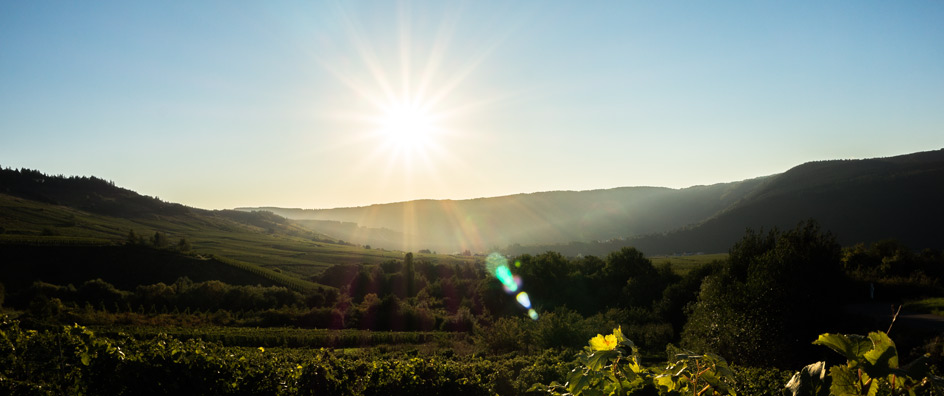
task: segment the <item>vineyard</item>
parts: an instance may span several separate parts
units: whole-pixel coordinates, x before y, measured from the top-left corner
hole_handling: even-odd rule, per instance
[[[244,347],[321,348],[366,348],[378,346],[405,345],[419,345],[433,342],[446,343],[468,341],[469,336],[464,333],[434,332],[376,331],[351,329],[332,330],[328,329],[273,328],[162,326],[111,326],[92,329],[98,334],[110,337],[117,337],[125,335],[140,339],[150,339],[164,334],[182,340],[200,340],[219,343],[223,345]]]
[[[149,338],[138,338],[125,335],[105,337],[79,325],[46,331],[22,330],[17,322],[4,318],[0,323],[0,394],[23,395],[139,395],[158,394],[253,395],[409,395],[432,394],[476,395],[501,394],[523,394],[535,383],[559,378],[574,367],[568,353],[549,351],[541,355],[522,357],[508,356],[497,359],[453,355],[446,353],[420,357],[413,353],[378,355],[369,352],[349,354],[325,349],[302,349],[229,347],[196,339],[182,340],[162,333]]]
[[[276,395],[494,395],[550,394],[555,395],[793,395],[940,395],[944,381],[931,372],[923,358],[908,364],[901,363],[893,341],[885,333],[875,332],[867,336],[823,334],[814,343],[834,350],[848,360],[827,369],[826,362],[816,362],[793,374],[775,369],[747,369],[730,366],[723,358],[712,354],[697,355],[680,349],[664,364],[645,365],[634,343],[616,329],[611,334],[594,336],[581,352],[548,350],[527,356],[458,356],[446,350],[420,357],[415,351],[380,354],[375,351],[345,352],[321,348],[280,348],[224,346],[195,338],[183,339],[163,333],[134,337],[122,333],[105,337],[77,324],[45,331],[23,330],[16,321],[3,316],[0,320],[0,393],[12,395],[147,395],[151,394]]]
[[[287,275],[253,264],[214,255],[212,259],[224,264],[240,269],[252,274],[268,280],[275,284],[282,285],[299,292],[309,292],[319,287],[319,285],[300,279],[296,277]]]

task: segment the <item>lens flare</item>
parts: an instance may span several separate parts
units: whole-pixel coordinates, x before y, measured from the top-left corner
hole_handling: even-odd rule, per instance
[[[530,309],[531,307],[531,303],[528,294],[525,292],[521,292],[516,296],[516,300],[524,307]]]
[[[502,283],[503,287],[507,293],[514,293],[520,288],[521,284],[520,278],[512,274],[507,264],[508,264],[507,259],[498,253],[491,253],[486,260],[486,269],[498,279]]]
[[[516,301],[522,306],[528,310],[528,315],[532,320],[537,320],[539,314],[532,307],[529,295],[523,291],[518,292],[522,284],[522,279],[517,275],[513,275],[508,265],[508,261],[505,257],[498,253],[491,253],[486,259],[486,267],[487,271],[495,276],[501,283],[506,293],[511,294],[517,293],[515,297]],[[514,265],[518,268],[522,267],[520,261],[516,261]]]
[[[502,266],[497,269],[495,274],[498,279],[503,285],[506,291],[510,293],[517,291],[518,285],[514,277],[507,266]]]

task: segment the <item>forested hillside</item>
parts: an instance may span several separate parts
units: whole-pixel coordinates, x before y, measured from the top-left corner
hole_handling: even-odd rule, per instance
[[[944,220],[944,161],[944,149],[886,158],[813,162],[800,165],[781,174],[736,182],[677,189],[650,187],[630,187],[589,191],[559,191],[466,200],[423,200],[349,208],[313,210],[276,208],[242,208],[238,210],[267,210],[289,218],[308,221],[300,223],[308,228],[356,243],[406,250],[473,251],[485,252],[500,248],[508,254],[536,253],[552,250],[570,255],[585,254],[601,255],[624,246],[634,246],[649,254],[673,254],[689,252],[723,252],[747,229],[789,228],[802,221],[814,219],[841,235],[843,243],[868,242],[895,237],[914,247],[941,247],[944,233],[932,225]]]
[[[507,249],[509,253],[539,252],[550,250],[571,254],[600,254],[625,246],[633,246],[649,254],[668,254],[688,252],[721,252],[740,238],[746,229],[790,228],[803,221],[813,219],[839,236],[839,242],[846,245],[862,242],[875,242],[887,239],[896,239],[916,249],[944,247],[944,229],[938,226],[944,219],[944,161],[944,149],[889,158],[816,162],[800,165],[782,174],[769,177],[732,205],[696,224],[667,232],[652,233],[596,243],[590,242],[532,246],[517,246]]]

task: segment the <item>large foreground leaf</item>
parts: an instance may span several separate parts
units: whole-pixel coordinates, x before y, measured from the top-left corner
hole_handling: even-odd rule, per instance
[[[827,346],[842,355],[851,362],[855,362],[860,361],[865,353],[872,349],[872,341],[865,337],[858,335],[851,335],[824,333],[819,336],[812,344]]]
[[[893,341],[885,333],[879,332],[871,332],[869,338],[874,347],[864,355],[865,359],[870,363],[869,374],[874,377],[888,375],[892,369],[897,369],[899,364],[897,350]]]

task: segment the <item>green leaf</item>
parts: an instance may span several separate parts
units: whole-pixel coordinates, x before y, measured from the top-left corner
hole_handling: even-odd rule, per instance
[[[830,389],[831,395],[838,396],[860,396],[858,384],[858,379],[856,373],[857,370],[852,369],[846,366],[832,366],[829,371],[832,382]]]
[[[880,382],[872,380],[868,390],[867,396],[875,396],[878,394],[879,388],[879,383]]]
[[[872,349],[872,342],[864,337],[859,335],[848,335],[824,333],[819,336],[812,344],[826,346],[841,354],[848,360],[852,362],[860,361],[863,355],[867,352]]]
[[[602,396],[606,395],[602,391],[595,389],[586,389],[585,391],[581,393],[581,395],[586,396]]]
[[[582,373],[578,372],[577,375],[571,375],[568,379],[567,389],[572,393],[579,394],[590,386],[590,378]]]
[[[635,345],[632,341],[625,337],[621,330],[621,326],[614,330],[613,334],[616,338],[617,342],[622,346],[629,348],[630,351],[633,351],[635,349]]]
[[[588,369],[596,371],[600,371],[608,364],[619,356],[619,353],[615,351],[610,350],[608,351],[599,351],[595,352],[588,357],[587,361],[587,365]]]
[[[603,376],[608,380],[611,382],[619,382],[619,378],[617,378],[613,370],[607,370],[603,372]]]
[[[677,383],[676,385],[675,377],[665,374],[654,377],[657,386],[664,387],[667,391],[671,391],[676,389]]]
[[[873,345],[872,349],[864,355],[865,359],[870,363],[874,372],[869,372],[870,376],[874,377],[885,376],[891,371],[889,370],[898,368],[898,359],[897,350],[893,341],[885,333],[879,332],[871,332],[868,336]]]

